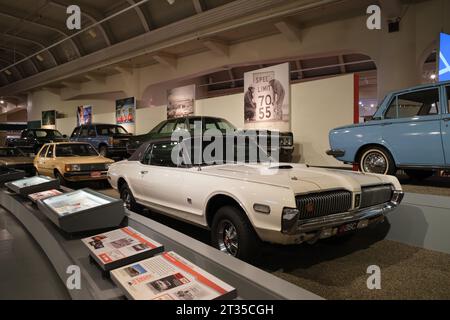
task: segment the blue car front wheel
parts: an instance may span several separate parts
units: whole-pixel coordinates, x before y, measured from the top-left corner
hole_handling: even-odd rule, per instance
[[[394,160],[389,152],[383,148],[379,147],[370,147],[363,151],[359,161],[359,166],[361,171],[367,173],[371,173],[387,175],[393,175],[397,172]]]

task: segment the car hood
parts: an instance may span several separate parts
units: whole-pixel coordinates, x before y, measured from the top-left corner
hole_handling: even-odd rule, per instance
[[[57,160],[58,162],[70,164],[87,164],[106,163],[113,163],[114,161],[110,159],[104,157],[98,156],[82,156],[78,157],[58,157]]]
[[[397,180],[393,177],[370,174],[366,174],[343,170],[334,170],[318,168],[312,168],[305,165],[297,164],[265,165],[228,165],[213,166],[202,169],[201,173],[236,179],[246,181],[271,185],[288,188],[292,189],[296,194],[339,189],[345,189],[353,192],[357,192],[361,190],[361,186],[366,186],[384,184],[393,184],[396,190],[402,190]]]
[[[33,164],[33,158],[27,157],[4,157],[0,158],[0,165],[1,165],[9,166],[14,165]]]

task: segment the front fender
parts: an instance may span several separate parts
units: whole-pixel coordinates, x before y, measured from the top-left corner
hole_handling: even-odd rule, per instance
[[[330,131],[329,136],[330,146],[332,150],[341,150],[346,151],[344,155],[336,158],[337,160],[350,163],[354,163],[356,161],[356,157],[359,150],[366,145],[373,144],[385,145],[381,132],[380,126],[375,124],[373,125],[362,125],[352,126],[345,128],[335,129]]]

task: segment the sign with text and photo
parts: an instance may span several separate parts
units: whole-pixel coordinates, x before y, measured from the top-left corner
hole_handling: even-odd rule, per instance
[[[108,270],[111,266],[116,268],[143,259],[151,257],[154,255],[163,251],[163,245],[149,238],[130,227],[125,227],[123,228],[82,239],[83,242],[89,250],[91,255],[103,269]]]
[[[136,100],[133,96],[129,98],[121,99],[120,100],[116,100],[116,124],[134,124],[135,122],[136,106]]]
[[[236,289],[229,285],[173,252],[168,252],[112,271],[111,276],[113,280],[126,294],[128,298],[136,300],[203,300],[226,299],[234,299],[237,295]]]
[[[450,36],[449,34],[441,33],[440,35],[440,39],[439,62],[439,81],[449,81],[450,79]]]
[[[83,125],[87,125],[92,123],[92,106],[90,105],[86,105],[84,106],[78,106],[77,109],[77,126]]]
[[[289,63],[278,65],[250,72],[244,74],[244,86],[245,90],[244,99],[244,117],[246,127],[253,127],[251,124],[260,123],[289,123],[290,119],[290,86]]]
[[[195,102],[196,87],[197,86],[193,85],[186,86],[168,90],[167,95],[167,119],[178,118],[188,116],[194,114]]]
[[[42,127],[46,129],[56,129],[56,111],[54,110],[51,110],[47,111],[43,111],[42,114]]]

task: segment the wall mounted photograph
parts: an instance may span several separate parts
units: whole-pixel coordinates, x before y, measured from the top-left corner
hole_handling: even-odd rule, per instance
[[[167,118],[170,119],[183,117],[195,114],[194,113],[195,103],[196,85],[189,85],[187,86],[181,87],[168,90],[167,95]]]
[[[116,124],[133,124],[135,123],[136,105],[136,101],[135,97],[129,97],[131,98],[119,99],[121,100],[116,100]]]
[[[51,110],[47,111],[43,111],[42,114],[42,127],[49,129],[56,129],[56,111],[54,110]]]
[[[281,122],[290,122],[290,88],[289,63],[283,64],[250,72],[244,73],[244,111],[245,125],[256,123],[265,123],[270,122],[274,123]]]
[[[89,124],[93,123],[92,122],[92,118],[93,118],[92,114],[93,108],[91,105],[86,105],[82,106],[78,106],[77,109],[77,126]]]

